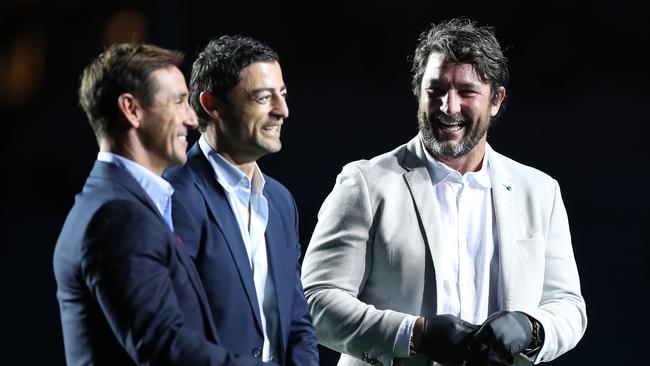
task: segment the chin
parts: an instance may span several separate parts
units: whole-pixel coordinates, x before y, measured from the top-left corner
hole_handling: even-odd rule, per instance
[[[275,153],[280,151],[282,147],[282,145],[279,141],[273,143],[265,144],[265,146],[262,146],[262,150],[263,150],[267,153]]]
[[[179,154],[170,159],[170,167],[183,164],[187,161],[187,157],[186,154],[182,154],[182,155]]]

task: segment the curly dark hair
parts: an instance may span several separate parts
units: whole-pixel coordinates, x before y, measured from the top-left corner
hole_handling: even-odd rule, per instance
[[[444,57],[446,62],[455,63],[466,63],[472,65],[483,82],[490,83],[493,103],[497,95],[493,92],[507,83],[509,75],[507,61],[495,36],[492,27],[480,27],[474,22],[466,18],[459,18],[437,24],[431,24],[430,28],[421,34],[415,52],[412,69],[413,77],[412,82],[413,94],[419,99],[422,80],[430,54],[435,51],[441,53]]]
[[[190,83],[190,103],[197,114],[199,122],[199,130],[204,131],[210,116],[203,110],[199,100],[201,92],[205,91],[223,101],[227,101],[230,93],[240,80],[240,72],[249,65],[256,62],[279,62],[279,55],[268,46],[255,39],[239,35],[227,35],[210,41],[205,48],[198,56],[192,67]]]
[[[158,47],[150,44],[134,43],[123,43],[112,45],[94,59],[87,65],[82,74],[79,92],[79,104],[85,112],[98,140],[107,136],[115,136],[126,128],[126,124],[117,118],[118,114],[117,100],[122,93],[131,93],[145,106],[150,106],[158,87],[156,81],[150,77],[153,72],[159,69],[173,66],[178,67],[182,62],[184,55],[179,52]]]

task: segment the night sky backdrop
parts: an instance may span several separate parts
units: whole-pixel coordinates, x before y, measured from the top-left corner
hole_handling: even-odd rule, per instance
[[[556,365],[610,364],[641,365],[647,363],[647,293],[650,288],[649,211],[648,130],[650,103],[650,75],[647,56],[650,39],[647,14],[637,5],[620,1],[594,1],[579,5],[571,1],[485,1],[475,4],[465,1],[342,1],[285,3],[277,1],[160,1],[0,0],[0,117],[6,133],[1,149],[2,175],[0,183],[4,254],[0,258],[2,301],[0,365],[65,364],[52,261],[54,244],[65,217],[85,179],[98,152],[94,136],[77,101],[78,78],[84,66],[109,43],[118,40],[142,40],[186,53],[183,70],[188,78],[192,60],[212,36],[241,33],[262,40],[278,52],[288,88],[290,116],[282,129],[283,151],[258,161],[263,171],[284,183],[294,194],[300,210],[301,241],[305,250],[316,222],[317,211],[344,163],[389,151],[417,134],[417,104],[411,92],[410,60],[419,34],[434,22],[465,15],[484,25],[493,25],[511,65],[507,107],[489,133],[488,140],[495,150],[550,174],[559,181],[569,217],[589,322],[584,338],[575,349],[551,364]],[[334,365],[338,354],[322,349],[322,365]]]

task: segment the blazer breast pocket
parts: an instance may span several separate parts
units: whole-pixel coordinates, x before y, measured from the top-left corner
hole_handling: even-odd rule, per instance
[[[518,263],[522,265],[522,269],[525,269],[527,272],[532,273],[543,272],[545,260],[545,244],[543,238],[539,237],[530,238],[517,240]],[[540,275],[543,273],[537,273]]]
[[[511,306],[524,309],[538,306],[540,300],[542,295],[544,274],[545,270],[545,240],[541,237],[534,237],[516,240],[517,254],[512,273],[516,279],[512,282],[511,301]]]
[[[540,236],[532,236],[534,237],[530,237],[516,240],[517,244],[521,246],[525,246],[538,245],[543,246],[543,238]]]
[[[520,259],[524,263],[531,263],[530,260],[533,263],[543,263],[544,259],[545,245],[544,239],[538,236],[534,237],[516,240],[518,250]]]

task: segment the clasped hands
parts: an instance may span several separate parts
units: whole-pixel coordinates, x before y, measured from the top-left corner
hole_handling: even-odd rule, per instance
[[[445,365],[462,365],[465,361],[467,366],[489,366],[512,365],[514,361],[514,356],[525,350],[531,344],[532,332],[531,324],[526,315],[520,312],[501,311],[492,315],[480,326],[469,323],[455,316],[447,314],[424,318],[424,325],[417,352],[423,354],[432,360]]]

